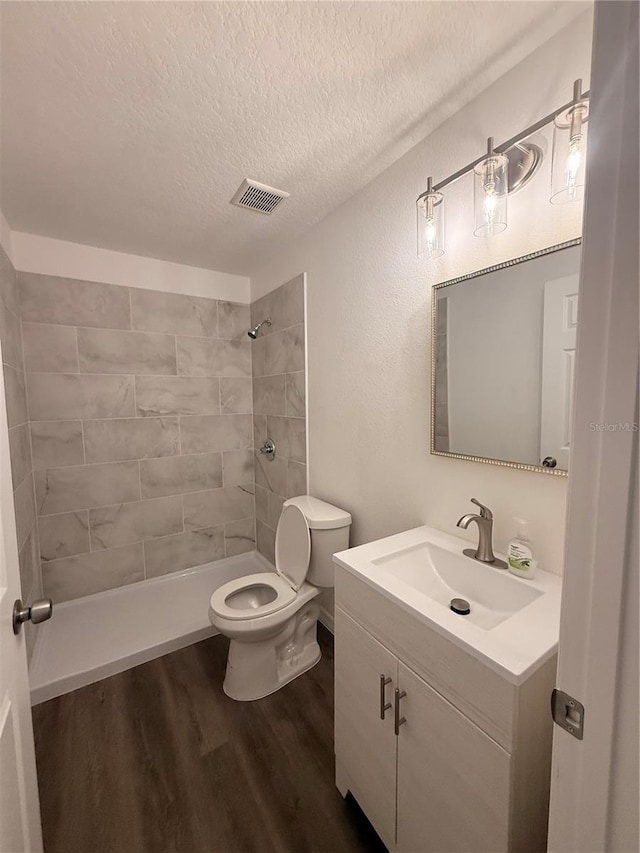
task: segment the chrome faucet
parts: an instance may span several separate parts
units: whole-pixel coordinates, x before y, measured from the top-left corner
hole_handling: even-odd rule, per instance
[[[484,563],[503,569],[508,567],[505,562],[495,557],[492,547],[493,514],[489,508],[483,505],[476,498],[471,498],[471,502],[477,505],[480,509],[479,515],[471,513],[461,516],[456,525],[466,530],[471,522],[477,522],[479,534],[478,546],[476,550],[471,548],[462,550],[465,555]]]

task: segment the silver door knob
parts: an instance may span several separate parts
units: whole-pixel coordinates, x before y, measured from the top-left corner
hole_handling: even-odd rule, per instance
[[[555,468],[557,465],[557,460],[550,456],[546,456],[542,461],[542,466],[544,467]]]
[[[44,599],[35,601],[31,606],[25,606],[19,598],[14,602],[13,613],[13,631],[15,635],[19,634],[23,623],[30,620],[33,624],[39,624],[51,618],[53,610],[53,604],[51,599]]]

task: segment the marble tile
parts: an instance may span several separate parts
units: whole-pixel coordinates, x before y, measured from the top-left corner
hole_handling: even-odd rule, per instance
[[[268,523],[268,496],[270,493],[265,489],[257,485],[255,487],[255,513],[256,519],[266,524]]]
[[[144,580],[144,572],[143,545],[139,543],[131,545],[65,558],[43,564],[43,594],[58,603]]]
[[[90,548],[88,516],[87,510],[78,512],[64,513],[41,517],[38,522],[41,561],[47,562],[61,558],[89,552]]]
[[[233,556],[254,551],[256,546],[255,535],[255,523],[253,518],[228,523],[224,525],[225,541],[225,554],[227,558]]]
[[[284,496],[286,495],[287,479],[287,463],[286,459],[277,455],[273,460],[269,460],[262,454],[256,451],[255,456],[255,480],[256,484],[268,490]]]
[[[181,494],[219,488],[222,486],[222,458],[220,453],[203,453],[203,454],[142,460],[140,466],[142,497],[149,498]]]
[[[33,477],[29,474],[14,491],[14,507],[18,547],[18,551],[22,548],[30,531],[33,529],[36,523],[36,509],[34,498]]]
[[[276,456],[286,458],[290,457],[289,419],[279,416],[267,416],[266,432],[267,436],[276,444]]]
[[[254,437],[253,446],[256,450],[262,447],[268,436],[267,429],[267,416],[265,415],[253,413],[253,429]]]
[[[220,381],[220,405],[222,414],[243,414],[252,412],[252,380],[249,378],[222,378]]]
[[[251,449],[253,444],[252,427],[252,416],[248,414],[242,415],[225,415],[202,417],[180,417],[181,448],[183,454],[200,453],[216,451]]]
[[[23,601],[29,602],[36,598],[41,597],[41,579],[39,558],[38,551],[38,539],[35,526],[29,533],[26,540],[19,553],[19,567],[21,586],[21,596]]]
[[[306,465],[301,464],[290,460],[287,461],[287,478],[286,497],[288,498],[307,494],[306,473]]]
[[[251,325],[253,326],[267,318],[271,318],[271,326],[263,326],[260,331],[260,335],[268,336],[286,327],[287,323],[287,319],[285,309],[285,295],[284,286],[282,286],[251,303]]]
[[[260,522],[256,522],[256,538],[257,550],[271,563],[275,566],[275,531],[270,528],[266,525]]]
[[[10,458],[12,481],[12,486],[14,490],[25,478],[32,471],[29,425],[26,423],[21,425],[14,427],[8,431],[9,439]]]
[[[289,451],[288,455],[290,459],[299,462],[306,463],[306,420],[303,418],[287,418],[289,444],[288,449]]]
[[[303,371],[305,366],[304,326],[300,324],[275,333],[266,338],[266,354],[265,373],[268,375]]]
[[[251,343],[252,365],[252,375],[255,377],[266,375],[266,361],[267,337],[259,337]]]
[[[140,488],[137,462],[115,462],[113,463],[39,470],[35,472],[36,498],[39,515],[45,515],[111,505],[117,503],[139,500],[140,496]]]
[[[125,376],[115,376],[31,373],[28,377],[27,394],[31,421],[85,419],[126,417],[134,415],[134,400],[133,377]]]
[[[173,456],[179,454],[179,422],[177,417],[149,418],[108,419],[104,420],[88,420],[84,422],[84,441],[87,463],[93,463]]]
[[[21,315],[23,322],[51,323],[73,326],[85,326],[118,329],[131,329],[129,289],[121,286],[43,275],[19,272],[18,276],[20,293]]]
[[[283,285],[283,293],[285,324],[287,328],[305,322],[304,311],[304,276],[301,274]]]
[[[28,418],[27,411],[27,401],[25,389],[25,384],[24,373],[9,365],[3,365],[8,428],[10,428],[27,422]]]
[[[286,398],[286,415],[290,417],[297,417],[304,418],[306,413],[305,406],[305,372],[299,372],[297,373],[287,374],[285,378]]]
[[[25,361],[25,369],[30,372],[57,373],[78,373],[78,362],[76,332],[75,327],[38,323],[25,323],[23,325],[23,334]]]
[[[0,245],[0,298],[5,304],[15,315],[20,316],[20,308],[17,275],[13,265]]]
[[[176,346],[175,337],[171,335],[136,332],[83,328],[79,328],[77,332],[78,338],[79,368],[81,372],[90,373],[123,374],[150,374],[173,375],[177,374]]]
[[[285,375],[255,377],[253,383],[253,404],[254,412],[259,414],[276,415],[285,415]]]
[[[223,340],[211,338],[185,337],[177,337],[178,371],[180,375],[192,376],[251,377],[251,349],[252,345],[249,339],[245,341],[233,340]]]
[[[203,529],[146,541],[144,545],[146,573],[146,577],[150,578],[193,567],[221,559],[225,556],[225,546],[224,525]]]
[[[2,361],[13,366],[18,370],[24,370],[21,329],[21,323],[18,315],[11,311],[1,299],[0,301],[0,340],[2,344]]]
[[[177,415],[214,415],[220,413],[219,380],[214,378],[168,377],[138,376],[135,380],[137,411],[140,416]]]
[[[219,337],[224,339],[247,340],[247,333],[251,327],[251,313],[249,304],[244,304],[221,301],[218,304],[218,333]]]
[[[267,492],[267,524],[271,529],[276,530],[283,506],[284,501],[283,497],[272,492]]]
[[[223,454],[223,483],[225,487],[239,485],[254,482],[254,459],[252,450],[241,450],[239,451],[225,451]]]
[[[84,459],[82,424],[80,420],[68,421],[39,421],[30,423],[32,454],[32,462],[34,469],[63,467],[70,465],[80,465],[84,463]]]
[[[105,549],[167,535],[183,532],[182,498],[177,496],[127,503],[91,510],[89,516],[91,543],[91,550]]]
[[[242,519],[253,517],[254,513],[254,486],[250,485],[229,487],[185,495],[183,499],[185,530],[192,530]]]
[[[161,332],[177,335],[187,335],[209,337],[218,337],[217,301],[213,299],[134,288],[131,291],[131,298],[133,318],[133,329],[142,331]]]

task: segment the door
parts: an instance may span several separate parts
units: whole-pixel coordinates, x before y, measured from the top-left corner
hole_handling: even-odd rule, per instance
[[[542,378],[541,421],[540,462],[547,458],[555,459],[558,467],[567,471],[569,466],[570,436],[571,431],[578,305],[579,275],[575,274],[546,282],[544,290],[543,359]]]
[[[4,377],[0,371],[0,709],[0,853],[37,853],[42,850],[42,846],[34,748],[24,631],[15,637],[12,627],[12,613],[14,600],[20,597],[20,584],[11,477],[5,398]]]
[[[548,850],[554,853],[579,853],[639,850],[638,813],[638,462],[638,236],[640,229],[638,204],[639,96],[638,37],[640,28],[638,3],[596,1],[595,10],[585,217],[582,262],[571,469],[569,485],[557,686],[585,706],[581,741],[556,725],[554,729]]]
[[[472,851],[489,851],[499,853],[508,849],[510,755],[400,661],[399,678],[401,691],[407,692],[400,702],[400,713],[407,721],[399,727],[398,741],[397,844],[402,853],[468,853]]]
[[[335,610],[335,743],[337,778],[342,773],[348,788],[364,811],[388,849],[395,848],[396,804],[396,742],[393,719],[393,697],[397,682],[398,659],[393,655],[339,608]]]

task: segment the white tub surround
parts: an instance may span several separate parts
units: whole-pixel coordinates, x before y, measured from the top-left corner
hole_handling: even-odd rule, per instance
[[[52,619],[40,627],[30,672],[32,704],[37,704],[123,671],[218,633],[208,619],[208,605],[212,592],[222,584],[252,573],[273,571],[273,567],[256,551],[81,598],[55,606]]]

